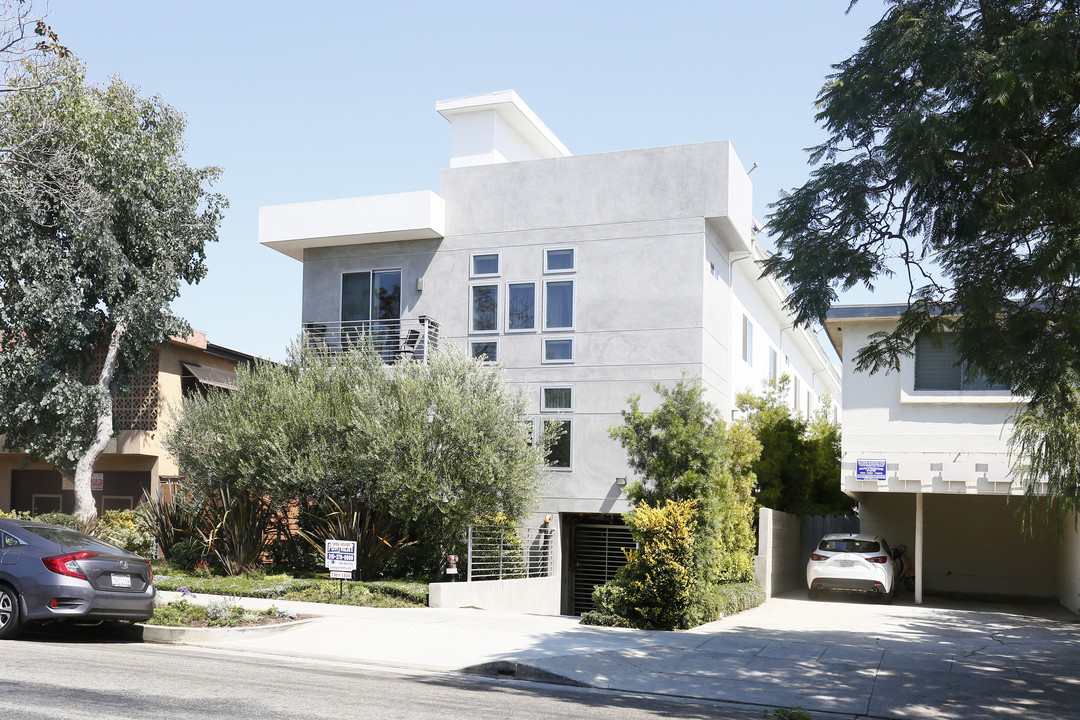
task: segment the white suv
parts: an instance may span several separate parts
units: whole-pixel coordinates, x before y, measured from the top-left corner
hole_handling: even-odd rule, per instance
[[[822,591],[831,590],[860,592],[874,594],[888,603],[892,601],[899,570],[891,550],[883,537],[858,534],[829,534],[824,537],[810,556],[806,571],[809,599],[818,599]]]

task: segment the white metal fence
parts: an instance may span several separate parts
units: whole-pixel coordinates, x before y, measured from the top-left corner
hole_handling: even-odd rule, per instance
[[[467,580],[472,581],[546,577],[553,574],[553,552],[554,532],[553,528],[511,528],[489,525],[473,525],[469,527],[467,556],[468,562]]]

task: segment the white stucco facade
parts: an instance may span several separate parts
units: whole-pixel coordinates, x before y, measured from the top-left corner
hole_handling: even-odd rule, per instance
[[[439,193],[416,193],[263,208],[260,214],[260,242],[303,261],[303,322],[328,324],[341,319],[343,274],[400,269],[401,318],[434,318],[438,323],[441,343],[493,348],[510,381],[525,388],[536,420],[570,420],[570,467],[553,470],[537,516],[553,515],[557,530],[563,521],[625,512],[621,481],[632,477],[623,449],[609,437],[608,427],[619,424],[630,394],[641,394],[646,409],[655,405],[654,383],[670,385],[687,374],[701,378],[724,419],[730,420],[737,391],[759,390],[770,373],[770,350],[776,355],[776,371],[799,379],[799,406],[816,408],[826,393],[839,400],[839,375],[814,335],[795,328],[781,307],[785,291],[774,282],[759,280],[761,251],[754,240],[751,182],[728,141],[573,157],[514,93],[494,94],[437,103],[437,108],[452,124],[451,166],[442,171]],[[495,300],[497,321],[477,323],[472,310],[476,293]],[[542,401],[543,388],[570,388],[571,407],[548,409]],[[511,317],[510,298],[527,303],[532,287],[533,326]],[[752,325],[748,363],[743,352],[743,322]],[[569,356],[550,357],[554,347],[569,349]],[[573,552],[563,531],[562,556]],[[550,268],[549,250],[562,258]]]
[[[915,383],[916,357],[903,358],[899,372],[871,374],[855,370],[855,355],[873,333],[893,329],[904,305],[835,306],[826,321],[826,331],[843,360],[842,481],[844,490],[858,499],[862,531],[884,535],[892,545],[906,544],[919,572],[918,600],[924,591],[979,596],[1054,597],[1075,612],[1080,612],[1080,540],[1067,519],[1064,538],[1054,526],[1058,519],[1039,507],[1025,520],[1020,513],[1024,488],[1012,483],[1008,445],[1012,414],[1022,401],[1005,390],[920,390]],[[870,466],[884,463],[884,477],[874,477]]]

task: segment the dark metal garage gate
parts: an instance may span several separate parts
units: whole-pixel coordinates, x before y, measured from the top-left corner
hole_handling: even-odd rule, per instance
[[[614,516],[615,520],[599,523],[586,521],[577,523],[570,519],[569,534],[568,572],[565,576],[568,582],[568,603],[570,613],[576,615],[594,609],[592,598],[593,588],[613,578],[616,571],[627,562],[622,548],[634,548],[635,544],[626,526],[621,523],[621,518]]]

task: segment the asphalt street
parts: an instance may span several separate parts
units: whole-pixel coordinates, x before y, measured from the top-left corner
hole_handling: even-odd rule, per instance
[[[224,720],[343,717],[384,720],[423,718],[469,718],[475,720],[642,718],[721,718],[736,720],[760,719],[762,711],[717,703],[682,701],[616,692],[429,672],[393,671],[354,663],[263,656],[208,649],[119,642],[77,631],[53,635],[28,634],[21,640],[0,642],[4,670],[0,684],[0,716],[24,720],[51,719],[122,718],[157,719],[220,718]]]

